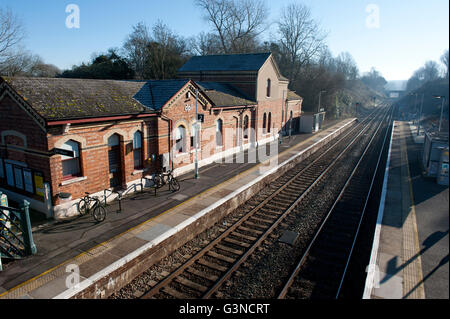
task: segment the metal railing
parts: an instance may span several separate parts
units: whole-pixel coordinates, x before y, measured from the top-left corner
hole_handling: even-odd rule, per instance
[[[137,191],[137,187],[140,186],[141,190],[140,190],[142,194],[144,187],[142,182],[142,178],[141,177],[141,182],[138,184],[134,184],[127,188],[126,190],[122,191],[117,191],[109,189],[104,189],[104,196],[103,194],[104,200],[104,205],[107,206],[107,198],[114,194],[116,194],[119,202],[119,212],[123,211],[122,210],[121,202],[123,197],[127,195],[133,188],[135,193]],[[109,192],[109,195],[106,194]]]
[[[6,206],[0,206],[0,258],[13,259],[19,259],[29,255],[35,254],[37,250],[33,240],[29,211],[29,207],[30,203],[24,200],[23,207],[19,209]]]

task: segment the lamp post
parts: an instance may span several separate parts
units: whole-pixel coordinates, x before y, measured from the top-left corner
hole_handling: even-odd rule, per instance
[[[442,99],[441,113],[440,117],[439,126],[439,132],[441,132],[442,123],[443,113],[445,98],[445,96],[434,96],[434,98],[438,99]]]
[[[421,104],[418,120],[418,128],[417,133],[418,137],[420,135],[420,131],[421,119],[423,107],[424,97],[424,93],[422,93]]]
[[[411,96],[415,96],[414,108],[414,112],[416,112],[417,102],[418,93],[416,92],[414,93],[410,93],[407,95]],[[414,118],[413,120],[413,125],[414,123]],[[410,112],[409,110],[409,114],[411,114]]]
[[[316,113],[320,113],[321,101],[321,94],[323,93],[327,93],[325,92],[327,91],[323,90],[319,92],[319,97],[318,112]]]
[[[195,129],[195,175],[195,179],[198,179],[199,175],[198,166],[198,137],[199,133],[198,126],[198,87],[196,90],[196,102]]]

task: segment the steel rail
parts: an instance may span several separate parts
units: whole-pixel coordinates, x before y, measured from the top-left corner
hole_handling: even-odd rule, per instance
[[[375,134],[371,137],[370,141],[366,146],[363,153],[360,157],[350,176],[349,176],[340,193],[325,217],[322,222],[319,228],[316,232],[314,236],[311,240],[305,252],[283,287],[283,288],[278,296],[278,299],[283,299],[286,295],[288,291],[301,269],[307,257],[308,257],[312,247],[320,234],[324,226],[328,220],[335,207],[341,198],[348,186],[350,182],[361,162],[366,153],[377,134],[384,120],[381,120],[379,125]]]
[[[140,298],[144,299],[148,299],[159,293],[161,289],[168,285],[188,268],[205,255],[221,241],[228,236],[249,219],[273,198],[286,188],[296,179],[308,169],[310,168],[326,155],[340,143],[358,128],[363,127],[357,136],[353,137],[353,141],[345,148],[333,162],[334,165],[337,161],[356,140],[370,125],[371,121],[370,117],[375,113],[375,111],[371,114],[360,123],[348,132],[331,147],[311,163],[294,175],[290,180],[259,204],[223,233],[173,272],[153,287],[145,294]],[[225,276],[222,276],[212,289],[216,290],[233,271],[228,271]],[[234,269],[242,263],[247,257],[238,260],[233,266]],[[205,298],[210,297],[213,292],[214,291],[210,290],[202,296]],[[281,221],[280,217],[276,222],[275,220],[276,225],[271,227],[270,231],[274,229]],[[315,186],[316,182],[325,174],[323,172],[317,180],[313,183]],[[258,247],[254,245],[249,249],[252,251]],[[304,193],[307,193],[313,187],[309,187]],[[260,239],[258,243],[263,242]],[[248,252],[245,256],[249,256]],[[266,230],[267,236],[269,234]],[[268,237],[263,235],[264,238]]]
[[[281,214],[272,226],[247,250],[245,254],[240,257],[233,265],[214,285],[202,298],[209,298],[236,270],[253,252],[257,248],[261,245],[262,242],[266,239],[268,235],[272,233],[274,229],[278,226],[291,211],[295,209],[298,205],[334,166],[347,151],[358,139],[365,131],[369,127],[370,123],[368,123],[351,142],[346,147],[327,167],[314,181],[285,211],[283,214]]]
[[[347,271],[359,234],[362,223],[365,216],[366,210],[375,181],[379,166],[381,162],[384,150],[388,136],[390,125],[386,131],[381,151],[380,151],[379,155],[375,169],[367,195],[365,201],[358,225],[352,244],[347,260],[344,271],[342,275],[340,283],[335,298],[336,300],[339,297],[342,287]],[[392,109],[389,122],[393,121],[392,120],[393,114],[393,107]]]

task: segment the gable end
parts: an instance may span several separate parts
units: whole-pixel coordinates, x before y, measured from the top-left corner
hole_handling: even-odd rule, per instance
[[[45,127],[46,123],[44,119],[17,93],[5,82],[4,82],[0,84],[0,102],[7,95],[20,107],[24,111],[33,119],[44,132],[46,132],[46,128]]]

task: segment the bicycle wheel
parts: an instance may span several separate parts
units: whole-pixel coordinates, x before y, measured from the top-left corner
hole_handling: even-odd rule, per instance
[[[171,188],[175,191],[178,191],[180,188],[179,182],[175,179],[177,178],[173,178],[170,180],[170,184]]]
[[[160,175],[155,175],[153,180],[156,187],[157,188],[161,188],[163,185],[163,181]]]
[[[99,205],[97,205],[94,210],[93,212],[93,216],[94,218],[97,222],[101,222],[105,220],[106,216],[107,213],[105,208],[103,206]]]
[[[87,213],[89,206],[85,199],[81,199],[77,204],[77,208],[78,212],[82,215],[85,215]]]

